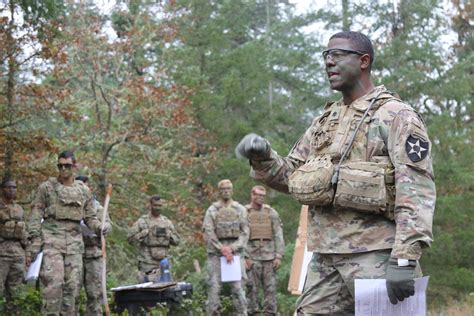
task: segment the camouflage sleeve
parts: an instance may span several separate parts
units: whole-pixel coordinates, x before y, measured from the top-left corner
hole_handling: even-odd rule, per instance
[[[205,215],[203,224],[202,228],[204,235],[204,240],[208,251],[212,251],[219,252],[223,245],[220,243],[216,234],[215,220],[212,215],[214,212],[215,208],[211,205],[207,210]]]
[[[239,205],[240,217],[240,235],[238,239],[230,245],[234,253],[235,253],[246,248],[250,233],[250,229],[249,227],[247,210],[241,205]]]
[[[44,211],[47,206],[47,190],[46,183],[42,183],[38,188],[35,194],[32,204],[32,209],[28,223],[27,232],[28,230],[28,238],[29,240],[26,251],[26,256],[34,258],[41,250],[42,243],[41,232],[41,223],[44,215]]]
[[[272,215],[271,217],[272,223],[273,239],[275,243],[275,257],[280,259],[283,257],[284,253],[284,248],[285,248],[283,235],[282,224],[281,220],[276,210],[272,209]]]
[[[92,230],[96,232],[97,236],[101,234],[101,221],[98,219],[97,214],[97,209],[94,202],[94,199],[91,193],[86,189],[83,190],[83,191],[85,203],[84,206],[84,221],[87,226]]]
[[[293,147],[287,157],[283,157],[279,155],[273,150],[269,160],[261,161],[250,161],[252,167],[250,173],[251,177],[266,184],[270,187],[276,190],[284,193],[288,193],[288,178],[293,172],[295,170],[305,163],[309,154],[311,138],[311,128],[309,128]]]
[[[414,111],[409,109],[399,111],[393,120],[388,137],[388,149],[390,157],[395,168],[395,187],[396,191],[395,204],[395,211],[396,233],[394,245],[392,251],[391,257],[417,260],[421,257],[422,247],[430,246],[432,242],[432,224],[435,205],[436,195],[431,155],[431,144],[424,124]]]
[[[144,241],[145,238],[148,233],[147,225],[146,225],[145,221],[141,218],[139,218],[133,225],[131,229],[129,231],[127,235],[127,237],[128,241],[132,244],[139,244]]]
[[[177,246],[180,242],[180,237],[177,232],[175,228],[175,227],[171,221],[169,221],[170,229],[170,241],[171,245]]]

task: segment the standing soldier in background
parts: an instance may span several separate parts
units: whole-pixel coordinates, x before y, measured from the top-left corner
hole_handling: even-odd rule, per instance
[[[180,243],[180,238],[172,222],[165,216],[161,214],[163,206],[163,202],[159,195],[153,195],[150,199],[150,208],[147,214],[141,216],[133,225],[128,234],[128,239],[130,243],[139,245],[138,262],[138,267],[139,271],[138,280],[140,283],[152,281],[158,282],[161,273],[160,266],[161,260],[168,257],[169,248],[171,245],[176,246]]]
[[[209,286],[207,311],[208,315],[219,315],[220,302],[219,295],[221,288],[221,278],[220,257],[224,256],[229,263],[234,260],[233,255],[240,255],[240,262],[243,280],[231,282],[233,303],[235,311],[238,315],[247,315],[247,304],[243,285],[246,278],[244,263],[244,252],[249,236],[248,222],[246,208],[237,202],[232,200],[233,187],[230,180],[225,179],[218,182],[219,196],[219,200],[211,205],[206,212],[203,224],[204,240],[207,248],[208,260],[207,264],[209,279]]]
[[[59,171],[58,177],[49,179],[40,185],[33,200],[31,217],[28,228],[30,242],[27,248],[26,260],[28,266],[39,252],[43,250],[43,259],[39,276],[42,286],[42,315],[76,315],[75,304],[80,292],[83,269],[83,260],[84,246],[80,224],[82,220],[98,235],[108,233],[105,229],[102,233],[100,222],[97,218],[92,196],[85,184],[80,181],[75,181],[73,169],[76,162],[73,152],[65,151],[59,154],[57,167]]]
[[[246,267],[248,271],[248,311],[249,315],[258,315],[262,312],[259,307],[259,289],[262,288],[264,293],[263,315],[277,315],[276,286],[277,288],[276,275],[276,270],[278,270],[281,264],[281,260],[284,254],[284,243],[281,220],[277,212],[267,204],[264,204],[266,193],[266,189],[262,186],[254,186],[251,191],[251,203],[246,206],[248,214],[250,233],[249,241],[246,248],[245,257]]]
[[[354,314],[354,279],[386,279],[388,298],[393,305],[415,294],[414,279],[421,276],[419,261],[424,248],[429,247],[433,241],[432,226],[436,195],[431,155],[431,145],[424,122],[418,113],[383,86],[374,86],[371,77],[371,70],[374,59],[374,51],[371,41],[361,33],[347,31],[337,33],[331,36],[326,50],[322,52],[330,87],[342,93],[340,100],[326,104],[321,116],[317,117],[291,150],[287,157],[282,157],[272,150],[268,141],[254,133],[245,136],[235,150],[250,160],[253,177],[282,192],[289,193],[303,204],[309,205],[308,220],[308,250],[314,253],[307,274],[303,292],[297,304],[298,315],[328,314]]]
[[[101,237],[94,234],[82,221],[81,225],[83,238],[85,247],[85,251],[83,257],[84,272],[83,281],[87,299],[86,310],[86,316],[95,316],[102,315],[102,267],[103,265],[102,256]],[[102,222],[104,208],[102,207],[93,194],[93,203],[96,210],[97,218]],[[82,181],[89,189],[92,194],[94,193],[89,182],[89,177],[80,175],[76,177],[76,181]],[[106,221],[104,229],[111,232],[112,228],[108,212],[106,215]],[[79,312],[79,299],[76,303],[76,312]]]
[[[5,311],[7,315],[17,315],[19,311],[15,305],[14,300],[18,291],[18,287],[21,285],[24,278],[25,268],[25,256],[26,228],[23,208],[15,202],[16,198],[16,182],[11,179],[4,179],[1,184],[0,217],[0,298],[5,296],[6,302]]]

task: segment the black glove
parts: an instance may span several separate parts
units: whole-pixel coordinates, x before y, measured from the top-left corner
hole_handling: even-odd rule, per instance
[[[387,267],[386,272],[386,286],[388,294],[390,301],[394,305],[408,297],[414,295],[415,291],[414,285],[416,262],[415,260],[409,260],[408,266],[399,266],[396,258],[391,258]]]
[[[269,159],[271,151],[271,147],[269,142],[265,139],[258,135],[253,133],[249,133],[239,143],[236,148],[235,151],[237,158],[246,157],[247,159],[256,161]]]

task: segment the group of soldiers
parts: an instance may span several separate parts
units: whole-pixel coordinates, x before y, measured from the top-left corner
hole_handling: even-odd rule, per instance
[[[17,189],[15,180],[8,178],[1,182],[0,217],[0,296],[5,297],[5,314],[10,315],[20,315],[21,309],[15,303],[21,285],[25,279],[25,271],[40,254],[42,259],[39,275],[42,287],[42,305],[41,310],[43,315],[74,315],[78,312],[80,302],[79,298],[80,288],[84,285],[87,298],[87,315],[102,315],[102,292],[101,283],[102,263],[101,236],[107,235],[113,229],[108,216],[102,217],[104,210],[93,194],[86,176],[75,176],[73,169],[76,159],[72,151],[64,151],[58,155],[58,176],[49,178],[38,187],[33,200],[31,214],[27,224],[23,208],[15,202]],[[106,218],[102,225],[102,218]]]
[[[277,212],[264,202],[267,190],[262,186],[254,186],[251,191],[251,202],[244,206],[232,199],[233,186],[230,180],[225,179],[218,182],[219,200],[211,205],[206,211],[203,224],[204,239],[207,251],[208,287],[207,315],[219,315],[220,306],[221,274],[221,257],[225,258],[224,264],[233,262],[234,256],[238,256],[240,261],[242,280],[229,282],[231,288],[233,305],[237,315],[258,315],[262,313],[266,315],[277,315],[276,288],[276,272],[281,264],[281,260],[284,254],[284,244],[281,220]],[[263,309],[260,309],[259,298],[259,288],[262,288],[264,296]],[[244,289],[247,285],[247,298]]]

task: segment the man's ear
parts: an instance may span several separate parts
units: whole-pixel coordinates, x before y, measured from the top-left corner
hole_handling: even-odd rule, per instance
[[[369,68],[370,67],[370,63],[371,59],[369,54],[365,54],[360,57],[361,65],[360,64],[361,69],[365,70]]]

